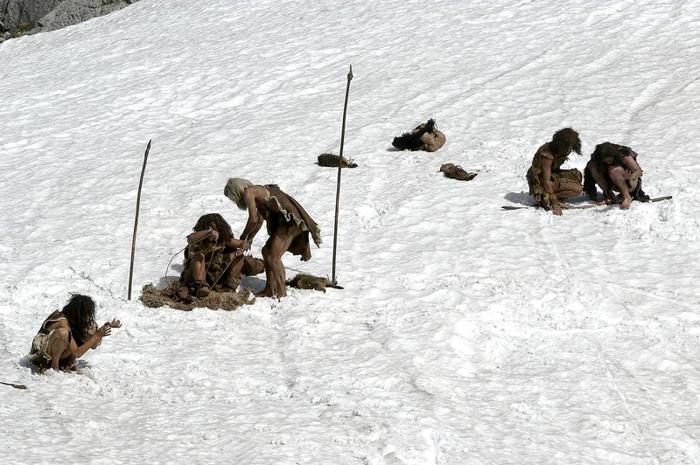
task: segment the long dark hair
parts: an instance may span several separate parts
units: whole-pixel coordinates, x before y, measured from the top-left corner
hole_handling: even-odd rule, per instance
[[[94,329],[97,325],[95,319],[95,303],[91,297],[79,294],[73,294],[67,304],[63,307],[62,312],[68,321],[72,335],[75,340],[77,345],[82,345],[90,336],[90,331]]]
[[[613,166],[624,166],[624,157],[630,154],[631,150],[627,147],[607,142],[605,142],[597,145],[594,151],[591,155],[591,159],[602,173],[607,171],[604,162],[605,158],[613,158]]]
[[[233,233],[230,226],[219,213],[209,213],[200,217],[193,229],[194,232],[206,230],[212,227],[218,231],[219,235],[219,241],[226,241],[234,237]]]
[[[550,147],[554,153],[558,160],[560,160],[562,164],[567,160],[569,155],[572,151],[580,155],[581,153],[581,142],[578,133],[571,128],[564,128],[554,133]]]

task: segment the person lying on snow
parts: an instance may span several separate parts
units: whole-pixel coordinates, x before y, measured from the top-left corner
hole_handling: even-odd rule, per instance
[[[236,239],[229,225],[219,213],[212,213],[201,216],[193,228],[193,232],[187,236],[188,245],[185,250],[185,256],[184,269],[179,280],[187,286],[191,295],[201,298],[206,297],[215,286],[235,291],[240,283],[242,275],[252,276],[263,271],[263,264],[261,260],[247,256],[243,256],[243,252],[250,248],[250,242],[240,239]]]
[[[75,361],[82,356],[90,349],[95,349],[100,345],[103,338],[111,334],[111,329],[121,327],[121,322],[116,319],[106,323],[98,328],[95,319],[95,303],[90,296],[74,294],[61,311],[54,311],[42,324],[37,334],[34,338],[28,357],[28,361],[37,366],[41,372],[49,368],[56,370],[75,370]]]
[[[530,195],[534,197],[536,204],[547,210],[551,210],[554,215],[562,215],[560,201],[579,195],[582,191],[582,173],[577,169],[562,170],[561,166],[567,161],[571,151],[581,154],[581,143],[578,133],[570,128],[564,128],[554,134],[551,141],[544,144],[537,150],[526,176],[528,182]]]
[[[248,221],[240,238],[251,242],[264,223],[266,223],[269,237],[262,250],[266,276],[266,287],[255,295],[259,297],[286,297],[286,275],[281,256],[287,251],[295,255],[301,255],[301,261],[308,261],[311,257],[309,234],[317,246],[321,244],[320,229],[317,224],[295,199],[281,190],[277,185],[253,185],[250,181],[239,178],[230,178],[223,193],[242,210],[248,210]]]
[[[597,145],[585,169],[584,189],[591,200],[597,200],[597,192],[596,183],[603,191],[603,198],[599,203],[611,204],[614,200],[613,191],[620,193],[622,198],[620,209],[629,209],[633,200],[644,202],[651,201],[642,189],[642,170],[637,162],[637,153],[628,147],[608,142],[604,143]]]

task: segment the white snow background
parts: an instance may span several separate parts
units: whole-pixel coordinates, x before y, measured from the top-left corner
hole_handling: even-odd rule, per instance
[[[59,31],[6,41],[0,48],[0,381],[27,384],[25,392],[0,385],[0,462],[10,464],[68,463],[391,464],[700,464],[700,244],[700,143],[700,1],[665,0],[318,1],[144,0],[116,13]],[[360,166],[343,172],[337,277],[344,288],[323,293],[290,289],[286,300],[261,299],[236,311],[148,309],[137,300],[143,283],[162,284],[166,266],[201,213],[221,212],[239,235],[247,217],[222,195],[227,177],[240,176],[258,183],[276,183],[301,202],[321,226],[324,243],[306,264],[285,255],[288,278],[300,270],[324,276],[331,272],[336,170],[316,166],[317,154],[338,150],[347,70],[353,64],[345,150]],[[525,173],[537,148],[565,125],[580,131],[585,156],[572,156],[569,165],[581,169],[596,144],[607,140],[632,146],[640,155],[645,190],[653,196],[674,195],[672,201],[564,212],[561,218],[536,209],[504,211],[499,207],[528,202]],[[99,321],[119,317],[125,325],[83,358],[83,374],[33,373],[24,358],[44,317],[66,303],[70,292],[88,293],[97,300]],[[391,138],[433,116],[447,136],[447,144],[436,153],[390,151]],[[153,138],[143,189],[132,302],[125,300],[137,185],[145,146]],[[446,161],[480,172],[471,183],[447,179],[437,170]],[[167,273],[177,277],[183,257],[179,255]],[[266,238],[262,230],[252,249],[257,256]],[[263,280],[247,279],[257,291]]]

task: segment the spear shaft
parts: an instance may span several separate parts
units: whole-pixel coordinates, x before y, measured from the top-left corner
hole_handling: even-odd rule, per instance
[[[350,69],[347,75],[347,83],[343,113],[341,137],[340,148],[340,152],[338,164],[337,187],[335,209],[334,235],[333,244],[332,271],[331,285],[337,286],[336,273],[337,234],[339,214],[339,203],[341,180],[341,175],[342,165],[341,161],[343,158],[344,142],[346,122],[347,110],[350,86],[350,83],[353,77],[352,67],[350,64]]]
[[[139,213],[142,187],[147,160],[151,146],[151,140],[149,140],[147,147],[145,151],[143,164],[139,184],[137,198],[135,217],[132,241],[131,252],[128,288],[128,300],[131,300],[133,271],[135,251],[137,230]]]

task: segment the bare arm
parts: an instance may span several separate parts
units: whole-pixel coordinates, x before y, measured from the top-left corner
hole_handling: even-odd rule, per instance
[[[549,196],[550,203],[551,209],[553,214],[558,216],[562,215],[561,207],[558,199],[554,191],[555,186],[552,180],[552,159],[545,157],[543,159],[542,168],[543,184],[546,191]]]
[[[103,326],[96,330],[94,334],[83,343],[82,345],[78,346],[74,338],[71,337],[70,348],[72,356],[77,359],[83,356],[90,348],[97,347],[101,341],[103,337],[109,336],[111,333],[111,328],[113,327],[117,328],[121,327],[121,322],[115,319],[111,322],[105,323]],[[70,330],[68,322],[64,320],[61,325],[62,326]]]
[[[641,177],[643,173],[640,167],[636,161],[633,156],[629,155],[623,158],[623,162],[626,171],[625,175],[625,179],[633,180],[637,180]]]
[[[249,217],[246,225],[241,235],[241,239],[252,243],[252,240],[260,229],[264,221],[259,212],[257,206],[256,201],[266,201],[269,197],[268,190],[261,186],[251,186],[246,188],[243,197],[249,213]]]
[[[202,240],[211,234],[214,236],[214,240],[217,240],[218,236],[218,232],[214,230],[205,230],[203,231],[197,231],[192,233],[187,236],[187,241],[189,245],[198,242]]]

